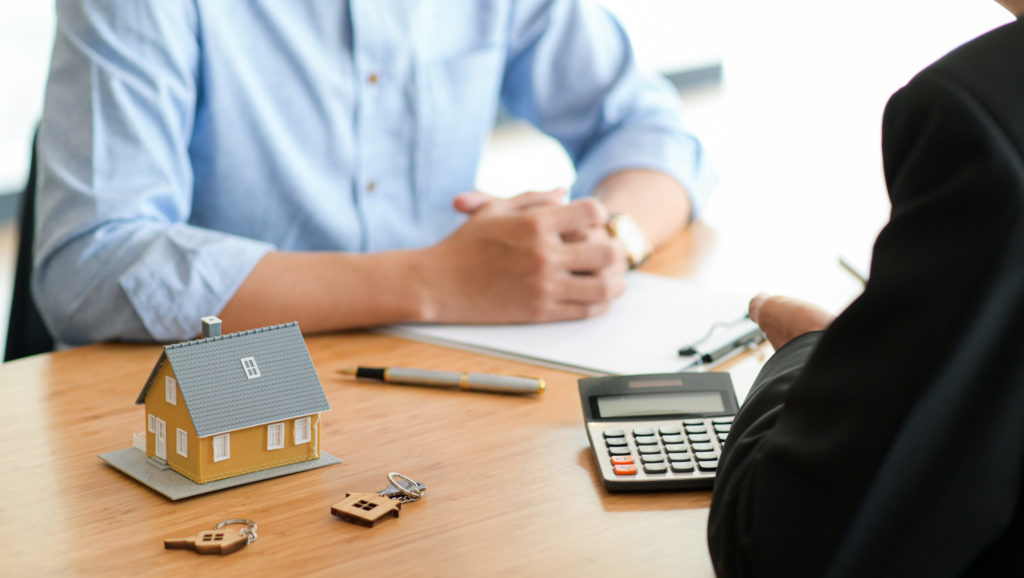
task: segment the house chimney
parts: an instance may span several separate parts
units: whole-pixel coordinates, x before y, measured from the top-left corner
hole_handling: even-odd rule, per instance
[[[207,316],[202,318],[201,317],[202,329],[202,337],[204,338],[217,337],[221,335],[221,320],[215,316]]]

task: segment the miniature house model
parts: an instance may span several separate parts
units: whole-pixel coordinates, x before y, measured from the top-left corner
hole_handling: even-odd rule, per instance
[[[220,320],[215,317],[202,318],[203,327],[202,338],[165,347],[136,401],[146,407],[146,455],[158,462],[162,460],[173,470],[199,484],[304,461],[320,458],[320,413],[330,408],[297,322],[224,335],[220,335]]]

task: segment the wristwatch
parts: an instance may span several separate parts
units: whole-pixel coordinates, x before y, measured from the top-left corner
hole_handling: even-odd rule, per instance
[[[622,213],[611,213],[607,222],[606,227],[611,237],[618,239],[624,246],[628,262],[631,269],[638,267],[644,263],[652,252],[652,248],[645,235],[639,226],[629,215]]]

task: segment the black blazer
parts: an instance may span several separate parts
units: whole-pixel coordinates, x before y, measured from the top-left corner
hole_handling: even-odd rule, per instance
[[[883,159],[892,208],[890,220],[876,241],[870,278],[862,295],[825,332],[803,335],[783,347],[767,363],[738,414],[722,458],[711,505],[708,538],[715,569],[722,576],[1024,576],[1024,242],[1024,22],[1014,22],[967,43],[923,71],[889,100],[883,120]]]

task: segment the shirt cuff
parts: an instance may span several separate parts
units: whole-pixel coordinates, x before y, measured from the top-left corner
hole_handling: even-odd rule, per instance
[[[119,285],[144,326],[154,340],[167,343],[192,339],[200,333],[200,317],[218,314],[227,304],[255,266],[274,246],[264,242],[184,225],[174,225],[148,248],[142,259],[118,279]]]
[[[707,158],[703,147],[695,137],[688,134],[667,136],[666,134],[643,131],[616,135],[597,145],[580,165],[578,174],[571,195],[574,199],[590,195],[605,178],[617,172],[629,169],[644,169],[658,171],[671,177],[685,188],[691,203],[691,219],[696,218],[704,208],[718,180],[718,175]]]

